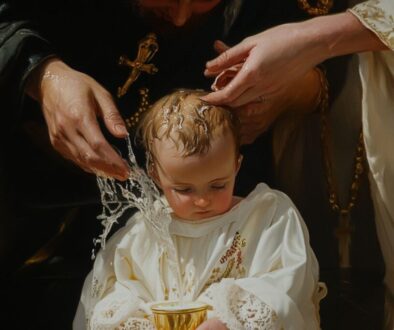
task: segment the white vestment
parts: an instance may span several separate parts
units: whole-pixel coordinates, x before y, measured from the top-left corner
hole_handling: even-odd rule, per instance
[[[74,322],[74,329],[152,329],[149,319],[151,303],[167,300],[179,300],[183,291],[184,300],[195,300],[208,303],[214,308],[208,317],[217,317],[225,323],[229,329],[319,329],[318,313],[318,264],[309,243],[307,230],[299,213],[286,195],[270,189],[264,184],[259,184],[252,193],[223,215],[199,221],[185,221],[173,216],[170,225],[171,238],[176,251],[175,255],[153,234],[153,230],[138,212],[108,242],[105,249],[98,254],[92,271],[85,281],[78,310]]]
[[[372,197],[374,202],[376,226],[386,268],[385,283],[389,291],[386,306],[390,315],[388,329],[394,329],[394,220],[394,95],[394,0],[371,0],[359,4],[352,8],[351,12],[387,46],[390,50],[378,52],[371,52],[360,54],[360,75],[363,88],[362,109],[362,119],[367,158],[370,169],[370,181]]]

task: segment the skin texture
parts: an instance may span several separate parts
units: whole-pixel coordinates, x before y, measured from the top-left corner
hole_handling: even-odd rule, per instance
[[[298,83],[302,89],[304,76],[318,64],[332,57],[353,53],[386,49],[385,45],[371,32],[367,29],[350,13],[346,12],[341,14],[319,17],[304,22],[280,25],[253,36],[247,38],[237,45],[221,53],[221,55],[206,64],[205,75],[214,77],[224,70],[238,63],[243,63],[242,68],[236,76],[225,88],[204,97],[205,101],[215,104],[225,104],[235,107],[250,103],[262,96],[268,100],[284,96],[287,88]]]
[[[197,330],[226,330],[228,329],[220,320],[216,319],[211,319],[206,321],[197,328]]]
[[[101,117],[110,133],[119,139],[127,136],[126,126],[109,93],[92,78],[67,66],[61,59],[52,58],[45,61],[35,70],[30,74],[25,90],[27,94],[40,103],[48,128],[51,144],[62,156],[70,160],[87,172],[115,178],[119,180],[127,180],[129,172],[128,165],[109,144],[104,137],[98,125],[97,117]],[[158,20],[163,19],[176,27],[183,27],[193,16],[203,14],[212,10],[221,0],[182,0],[178,1],[168,0],[142,0],[139,5],[154,14]]]
[[[274,123],[276,119],[285,113],[291,112],[304,113],[312,112],[316,107],[320,91],[320,78],[316,70],[312,69],[292,83],[285,85],[281,91],[269,97],[265,97],[264,102],[257,98],[252,100],[248,103],[244,104],[241,98],[227,104],[231,107],[233,107],[239,118],[241,123],[241,144],[251,144]],[[214,46],[218,53],[224,53],[228,50],[230,51],[229,47],[220,41],[216,41]],[[241,61],[230,68],[238,68],[238,72],[244,69]],[[218,93],[214,93],[202,98],[212,103],[210,97]],[[226,83],[232,84],[231,79]],[[228,85],[223,87],[228,89]],[[221,100],[218,104],[222,104]]]
[[[199,220],[211,217],[225,213],[236,203],[237,199],[233,197],[233,193],[235,178],[240,166],[241,158],[236,157],[234,148],[228,147],[235,144],[232,136],[228,133],[224,135],[214,137],[211,143],[211,147],[208,152],[202,155],[197,154],[185,157],[182,154],[181,150],[178,150],[171,139],[154,140],[153,150],[154,156],[153,173],[151,173],[156,182],[163,192],[169,204],[176,215],[180,218],[188,220]]]
[[[109,131],[116,137],[123,138],[128,134],[124,123],[109,93],[92,78],[69,67],[60,60],[55,58],[47,61],[40,69],[34,81],[30,81],[27,93],[40,102],[48,128],[50,140],[54,148],[66,158],[72,161],[87,172],[98,173],[124,180],[128,177],[128,166],[109,144],[104,137],[98,125],[97,116],[101,117]]]
[[[243,144],[251,143],[262,133],[283,113],[293,111],[304,113],[311,112],[316,108],[318,96],[320,92],[320,80],[313,68],[320,63],[332,57],[369,50],[373,51],[386,49],[385,45],[371,32],[362,25],[352,14],[347,12],[340,14],[315,18],[304,22],[281,25],[245,39],[237,45],[231,48],[226,47],[223,43],[217,41],[217,48],[221,55],[206,64],[205,76],[213,77],[236,65],[242,65],[241,69],[231,81],[223,88],[206,96],[204,100],[213,104],[225,104],[236,109],[241,121],[243,129],[241,133]],[[263,98],[265,102],[259,102]]]
[[[243,63],[242,69],[226,87],[203,98],[207,101],[214,104],[226,104],[235,108],[243,125],[241,135],[243,144],[252,142],[271,125],[273,121],[286,111],[299,111],[306,112],[314,110],[319,92],[319,80],[312,71],[313,67],[328,58],[354,52],[385,49],[385,46],[350,13],[326,16],[299,23],[281,25],[246,39],[231,49],[218,41],[215,47],[222,55],[207,64],[205,75],[214,76],[235,64]],[[26,93],[40,102],[47,124],[52,145],[64,157],[70,160],[88,172],[114,177],[120,180],[127,180],[129,168],[104,138],[97,122],[97,117],[101,116],[110,133],[119,138],[127,136],[125,125],[108,92],[93,79],[69,67],[60,60],[51,58],[40,65],[30,76],[26,88]],[[214,8],[221,1],[189,0],[174,1],[141,0],[140,6],[177,27],[182,26],[195,15],[203,14]],[[265,97],[266,102],[260,102],[259,96]]]
[[[154,156],[154,162],[151,175],[162,190],[169,204],[174,212],[179,218],[197,221],[223,214],[236,204],[240,200],[232,195],[236,176],[241,164],[242,156],[236,156],[233,136],[227,134],[213,137],[210,148],[206,154],[183,157],[181,150],[178,150],[171,139],[154,140],[153,144]],[[226,326],[219,319],[209,319],[199,326],[197,330],[227,330]]]

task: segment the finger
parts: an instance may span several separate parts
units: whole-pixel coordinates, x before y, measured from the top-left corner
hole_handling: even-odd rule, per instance
[[[94,151],[82,136],[78,134],[78,137],[74,140],[74,144],[78,144],[78,161],[84,166],[91,172],[97,175],[113,177],[119,180],[124,180],[125,178],[119,170],[115,167],[113,165],[108,159],[104,159]]]
[[[83,170],[88,173],[93,173],[93,171],[87,167],[86,166],[80,159],[80,157],[79,153],[72,143],[69,142],[65,136],[62,140],[62,143],[55,146],[56,151],[60,153],[62,157],[70,161]]]
[[[208,103],[215,104],[225,104],[231,106],[232,102],[236,99],[248,89],[252,86],[249,70],[245,70],[243,66],[241,69],[229,83],[222,89],[216,92],[211,93],[200,98]]]
[[[78,128],[78,132],[81,138],[85,140],[88,145],[90,150],[85,150],[93,157],[97,154],[98,159],[94,158],[90,160],[90,167],[94,171],[100,170],[109,176],[113,176],[119,179],[124,180],[128,178],[129,172],[129,168],[127,164],[109,144],[104,137],[102,133],[95,117],[88,116],[82,124]]]
[[[116,137],[121,138],[125,138],[128,134],[125,123],[118,110],[114,103],[114,102],[111,96],[106,90],[102,92],[95,92],[95,96],[98,104],[98,112],[102,117],[106,126],[110,132],[112,134]]]
[[[217,53],[220,54],[224,52],[230,48],[229,46],[222,41],[220,40],[216,40],[214,43],[214,48]]]
[[[244,106],[248,104],[252,104],[257,106],[260,105],[258,104],[263,105],[270,102],[270,97],[272,97],[268,94],[264,94],[261,87],[257,86],[253,86],[245,91],[229,104],[232,107],[239,107]]]
[[[233,47],[228,49],[222,53],[214,59],[206,63],[206,69],[204,72],[205,75],[210,75],[221,72],[225,69],[230,67],[235,64],[239,63],[245,60],[248,56],[249,52],[254,45],[248,42],[244,41]]]

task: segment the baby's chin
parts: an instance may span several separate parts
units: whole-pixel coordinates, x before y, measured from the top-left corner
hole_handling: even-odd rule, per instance
[[[224,214],[231,210],[234,206],[238,204],[242,199],[241,197],[233,196],[233,197],[230,204],[225,208],[221,210],[196,211],[190,214],[178,214],[175,212],[176,217],[177,217],[184,220],[191,221],[198,221],[216,217]]]

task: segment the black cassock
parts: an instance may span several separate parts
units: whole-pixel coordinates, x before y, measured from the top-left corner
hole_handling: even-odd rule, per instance
[[[29,72],[45,58],[56,55],[73,68],[91,76],[111,92],[124,118],[130,117],[138,108],[138,88],[149,87],[150,102],[176,88],[200,88],[208,90],[213,81],[202,76],[206,61],[216,57],[213,47],[214,40],[220,39],[233,46],[244,38],[276,25],[309,18],[299,7],[296,0],[244,0],[239,13],[232,23],[231,13],[224,14],[225,10],[237,2],[224,0],[209,14],[194,18],[185,27],[177,28],[155,22],[149,14],[141,18],[131,1],[82,1],[0,1],[0,94],[1,98],[0,183],[0,249],[2,278],[9,282],[8,306],[3,317],[16,328],[41,329],[69,329],[78,300],[83,279],[91,267],[90,256],[94,239],[101,231],[101,226],[96,217],[100,211],[99,193],[94,176],[84,172],[57,154],[50,145],[44,119],[37,104],[23,95],[23,87]],[[272,161],[270,131],[251,144],[242,148],[244,160],[237,179],[236,194],[243,196],[252,190],[258,182],[265,182],[275,188],[275,182]],[[125,55],[132,60],[136,57],[139,41],[150,32],[156,32],[159,49],[151,61],[160,70],[154,75],[142,73],[128,93],[119,100],[116,96],[118,87],[123,85],[129,74],[129,69],[118,65],[119,56]],[[44,261],[28,266],[23,263],[43,247],[50,257]],[[116,140],[106,133],[110,142],[126,155],[124,141]],[[327,70],[333,88],[340,88],[340,79]],[[136,146],[137,157],[143,162],[143,152]],[[61,224],[67,224],[60,235]]]

